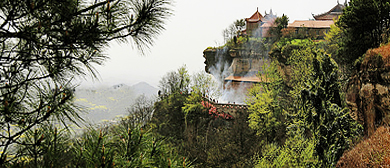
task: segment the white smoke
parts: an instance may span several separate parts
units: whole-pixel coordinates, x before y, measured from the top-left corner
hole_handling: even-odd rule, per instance
[[[230,80],[226,80],[227,77],[240,78],[247,78],[243,80],[251,78],[264,71],[263,65],[269,63],[268,53],[269,51],[269,47],[265,39],[267,35],[269,40],[273,42],[272,37],[273,36],[269,37],[268,32],[273,25],[277,15],[273,15],[272,9],[269,14],[264,18],[264,21],[258,29],[252,32],[253,33],[244,45],[243,43],[239,50],[238,48],[236,55],[233,59],[230,65],[228,60],[224,60],[225,54],[229,54],[229,48],[225,47],[222,49],[217,49],[215,56],[216,64],[209,68],[209,72],[213,75],[215,79],[218,83],[219,88],[221,91],[221,97],[217,100],[221,103],[228,103],[245,104],[247,93],[247,89],[249,89],[250,83],[249,81],[245,81],[239,82],[239,80],[233,79],[236,81]],[[245,70],[243,65],[241,65],[241,71],[240,68],[240,62],[246,62],[250,64],[249,69]]]
[[[239,87],[232,87],[232,82],[230,81],[225,81],[225,78],[229,76],[233,76],[232,65],[226,60],[224,60],[224,54],[227,54],[228,50],[228,48],[226,47],[222,49],[217,49],[215,56],[216,64],[209,68],[210,75],[211,73],[217,83],[218,89],[221,90],[221,95],[218,99],[219,104],[220,103],[231,103],[244,104],[247,92],[244,83],[242,82],[237,86]]]

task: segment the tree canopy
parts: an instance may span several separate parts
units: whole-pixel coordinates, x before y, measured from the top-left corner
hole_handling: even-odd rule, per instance
[[[76,123],[80,118],[78,108],[73,103],[75,85],[73,81],[77,77],[83,77],[90,73],[95,78],[97,74],[93,65],[101,65],[108,57],[102,53],[107,46],[109,41],[116,40],[120,42],[132,41],[142,53],[153,44],[154,39],[164,30],[164,21],[171,15],[170,0],[98,0],[92,1],[68,0],[2,0],[0,4],[0,53],[1,67],[0,74],[1,78],[0,91],[0,129],[1,133],[0,138],[0,165],[14,160],[18,155],[12,153],[15,144],[36,146],[38,142],[24,142],[22,138],[29,130],[36,129],[44,123],[62,124],[66,127],[69,121]]]
[[[362,56],[367,50],[367,49],[379,47],[380,44],[388,41],[390,24],[390,5],[389,1],[385,0],[351,0],[344,10],[343,14],[336,23],[337,26],[341,28],[345,36],[342,40],[340,48],[341,53],[339,56],[343,60],[339,63],[345,63],[351,65],[354,61]]]

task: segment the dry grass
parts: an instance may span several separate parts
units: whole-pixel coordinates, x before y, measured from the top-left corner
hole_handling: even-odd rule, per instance
[[[380,61],[375,59],[375,56],[380,55],[382,58],[384,68],[385,67],[390,67],[390,43],[388,44],[387,44],[377,48],[368,50],[366,53],[366,55],[363,61],[363,65],[368,63],[371,62],[376,61]]]
[[[380,126],[371,137],[358,143],[354,148],[349,151],[345,152],[337,164],[337,167],[349,167],[353,168],[358,167],[390,167],[390,128],[387,126]]]

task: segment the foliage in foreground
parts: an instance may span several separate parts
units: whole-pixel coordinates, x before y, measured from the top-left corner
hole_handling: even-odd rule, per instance
[[[70,132],[62,129],[58,129],[51,125],[47,125],[30,133],[23,140],[27,143],[31,141],[37,141],[40,143],[33,143],[29,146],[20,146],[18,153],[21,155],[12,163],[8,163],[5,167],[99,167],[190,167],[190,162],[184,157],[177,155],[175,148],[167,144],[163,138],[154,135],[150,129],[146,130],[132,124],[134,123],[127,118],[123,118],[117,123],[95,128],[89,127],[85,132],[80,135],[72,136]]]
[[[288,138],[285,143],[285,144],[281,146],[274,143],[270,143],[263,146],[262,157],[257,159],[258,161],[255,167],[264,168],[272,167],[276,168],[289,167],[319,167],[320,163],[315,153],[315,147],[313,139],[307,139],[300,135],[294,135],[294,137]]]
[[[21,158],[35,158],[42,152],[36,151],[32,152],[16,153],[18,148],[26,149],[39,148],[44,138],[50,136],[39,132],[44,125],[59,124],[65,126],[71,122],[80,121],[79,110],[73,103],[75,86],[74,79],[89,74],[96,78],[96,72],[93,65],[101,65],[107,58],[103,53],[109,42],[114,40],[123,41],[132,40],[142,52],[153,44],[154,39],[164,28],[164,21],[171,15],[169,7],[170,0],[150,0],[144,1],[122,0],[98,0],[92,1],[70,0],[1,0],[0,5],[0,57],[1,63],[0,78],[0,166],[9,162],[14,163]],[[27,137],[33,138],[28,141]]]

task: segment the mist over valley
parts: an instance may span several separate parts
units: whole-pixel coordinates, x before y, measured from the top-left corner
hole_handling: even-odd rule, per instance
[[[82,109],[83,113],[81,114],[84,119],[88,122],[93,123],[98,123],[112,120],[116,118],[126,116],[128,113],[128,108],[133,104],[137,97],[144,94],[147,97],[152,99],[158,96],[157,95],[158,89],[152,86],[145,82],[141,82],[133,85],[119,84],[110,86],[106,85],[94,86],[84,86],[76,89],[76,94],[75,103],[79,105]]]

